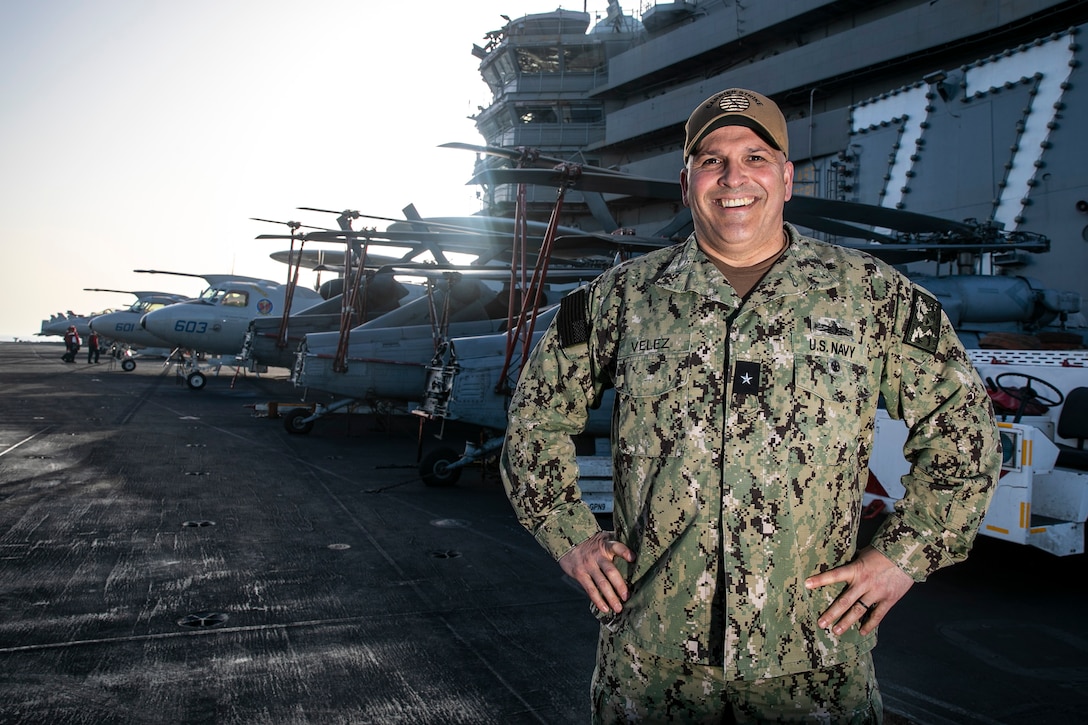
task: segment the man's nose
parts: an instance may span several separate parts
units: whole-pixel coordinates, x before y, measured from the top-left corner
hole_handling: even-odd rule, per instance
[[[728,160],[723,160],[718,183],[724,186],[731,187],[736,187],[744,184],[747,180],[747,175],[742,165]]]

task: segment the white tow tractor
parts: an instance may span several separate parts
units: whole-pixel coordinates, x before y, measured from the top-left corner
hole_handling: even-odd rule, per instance
[[[1085,552],[1085,523],[1088,518],[1088,451],[1083,447],[1088,433],[1088,350],[970,350],[972,362],[991,390],[999,392],[1015,409],[997,412],[1003,458],[1000,481],[978,533],[1020,544],[1027,544],[1062,557]],[[877,418],[869,480],[865,495],[866,511],[877,512],[893,505],[905,494],[900,478],[910,470],[902,452],[907,433],[904,422],[891,419],[880,409]]]

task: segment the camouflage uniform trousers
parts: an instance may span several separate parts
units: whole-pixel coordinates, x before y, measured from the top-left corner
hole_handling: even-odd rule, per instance
[[[673,723],[687,725],[693,723],[801,723],[879,725],[883,719],[883,708],[871,656],[868,652],[856,660],[830,668],[753,681],[724,680],[722,668],[665,659],[615,638],[602,627],[591,690],[594,724],[631,723]]]

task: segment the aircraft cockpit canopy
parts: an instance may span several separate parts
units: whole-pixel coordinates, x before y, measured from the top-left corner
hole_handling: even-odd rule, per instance
[[[130,312],[145,313],[165,307],[167,303],[163,302],[157,302],[146,300],[137,300],[129,309]]]
[[[248,304],[248,292],[234,290],[227,292],[221,300],[221,304],[227,306],[238,307],[245,308]]]
[[[213,288],[209,288],[200,295],[200,301],[210,304],[218,304],[228,306],[245,308],[248,304],[249,292],[242,290],[230,290]]]

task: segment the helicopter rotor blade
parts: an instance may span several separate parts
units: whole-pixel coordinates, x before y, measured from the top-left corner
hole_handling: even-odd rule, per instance
[[[581,163],[572,159],[563,159],[552,156],[541,155],[538,149],[526,147],[515,147],[511,148],[491,146],[483,146],[465,143],[451,142],[438,145],[440,148],[447,148],[473,151],[479,154],[493,156],[515,162],[522,168],[527,168],[529,163],[536,168],[550,168],[560,164],[566,164]],[[625,172],[597,167],[593,167],[597,172],[625,177]]]
[[[615,194],[672,201],[680,201],[682,197],[679,183],[624,174],[604,173],[593,167],[582,167],[577,175],[572,177],[560,169],[547,169],[527,168],[519,169],[501,168],[485,170],[475,175],[468,183],[489,186],[500,184],[532,184],[555,187],[564,186],[576,190]]]
[[[293,229],[297,229],[302,228],[316,230],[329,230],[329,228],[308,225],[293,221],[287,221],[287,222],[254,217],[250,217],[251,220],[260,222],[277,224],[287,226]]]
[[[968,234],[975,232],[975,227],[970,224],[914,212],[866,204],[830,199],[795,195],[785,205],[786,213],[797,213],[826,218],[844,222],[851,222],[908,233],[950,232]]]

